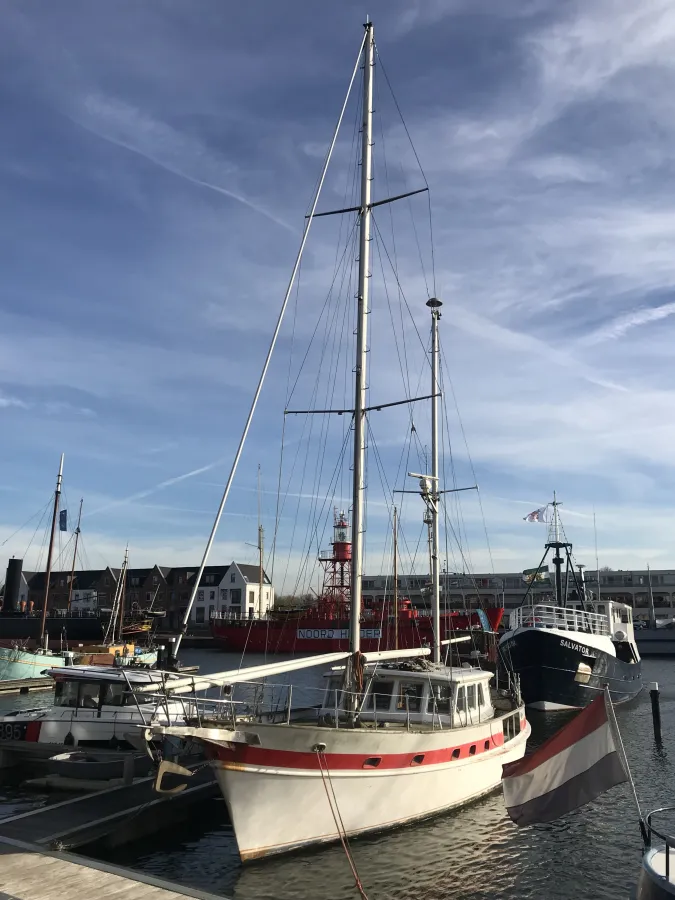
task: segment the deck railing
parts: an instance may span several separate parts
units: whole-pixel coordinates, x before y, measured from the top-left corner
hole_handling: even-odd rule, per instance
[[[608,617],[602,614],[594,613],[571,607],[561,607],[545,604],[520,606],[510,613],[510,625],[512,629],[520,627],[529,627],[567,631],[574,631],[602,635],[610,635]]]
[[[643,838],[646,848],[653,846],[653,838],[656,837],[664,842],[665,862],[665,877],[667,882],[670,882],[671,868],[673,864],[670,857],[671,851],[675,853],[675,838],[659,831],[655,828],[652,822],[652,817],[660,814],[669,813],[672,820],[672,815],[675,811],[675,807],[664,807],[654,810],[649,813],[644,821],[641,825],[643,832]]]

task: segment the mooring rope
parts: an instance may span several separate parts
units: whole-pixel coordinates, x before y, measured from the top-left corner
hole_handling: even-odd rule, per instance
[[[357,890],[363,900],[369,900],[363,886],[350,849],[346,831],[339,809],[328,766],[324,759],[322,764],[322,755],[325,751],[325,745],[317,745],[315,749],[324,788],[331,813],[333,817],[340,840],[352,872]],[[333,798],[331,801],[331,793]]]

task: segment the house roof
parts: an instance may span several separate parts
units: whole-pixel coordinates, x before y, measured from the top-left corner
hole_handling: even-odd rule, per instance
[[[199,587],[215,587],[220,583],[230,567],[229,565],[214,565],[205,567]],[[216,575],[215,581],[211,582],[206,579],[210,577]]]
[[[260,571],[259,566],[235,563],[243,576],[247,582],[259,583],[260,577]],[[271,584],[270,580],[266,573],[263,569],[263,580],[265,584]]]
[[[131,569],[131,568],[127,570],[127,583],[129,583],[131,579],[136,578],[143,582],[145,581],[152,572],[154,568],[137,568]]]

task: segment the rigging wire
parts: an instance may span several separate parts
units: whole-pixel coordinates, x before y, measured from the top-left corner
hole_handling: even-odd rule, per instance
[[[431,192],[426,174],[422,165],[416,148],[411,136],[406,122],[385,68],[382,62],[376,46],[377,59],[386,83],[388,87],[397,111],[415,158],[421,174],[427,188],[428,209],[429,213],[430,245],[432,268],[432,277],[434,296],[436,295],[436,283],[435,260],[433,230],[433,220],[431,204]]]
[[[14,532],[11,534],[4,540],[0,543],[0,547],[6,544],[22,531],[36,516],[40,515],[41,517],[40,522],[47,511],[53,503],[53,493],[49,500],[44,507],[36,512]]]

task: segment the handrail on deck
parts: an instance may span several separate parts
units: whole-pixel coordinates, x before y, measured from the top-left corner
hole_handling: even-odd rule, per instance
[[[511,612],[510,623],[511,628],[524,627],[545,628],[570,631],[576,631],[601,635],[610,635],[608,616],[602,614],[594,613],[571,607],[559,607],[548,604],[538,604],[530,606],[521,606]]]
[[[643,833],[647,850],[651,846],[652,836],[655,836],[664,842],[665,846],[665,874],[666,880],[670,881],[670,854],[671,850],[675,850],[675,838],[662,833],[657,830],[652,823],[652,817],[657,814],[666,812],[675,813],[675,807],[663,807],[652,811],[647,816],[644,822],[645,827]]]

